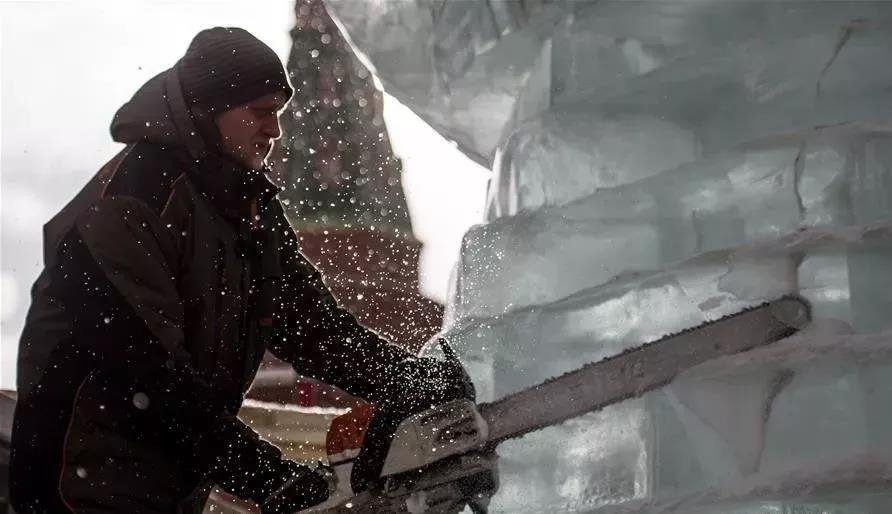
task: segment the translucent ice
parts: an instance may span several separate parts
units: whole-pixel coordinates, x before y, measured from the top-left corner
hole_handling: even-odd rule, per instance
[[[633,400],[528,435],[521,439],[506,442],[499,447],[500,489],[490,506],[492,512],[532,513],[563,511],[585,511],[593,507],[618,503],[645,497],[649,489],[648,476],[649,449],[646,438],[650,428],[643,401]]]
[[[626,183],[757,138],[829,124],[888,119],[892,113],[892,68],[873,66],[892,53],[892,6],[878,2],[729,2],[721,0],[650,2],[605,1],[597,2],[504,2],[487,0],[362,3],[329,0],[359,47],[366,52],[388,89],[471,156],[494,167],[488,213],[489,219],[537,206],[566,203],[600,188]]]
[[[482,400],[490,401],[578,367],[582,363],[599,360],[640,344],[786,294],[799,294],[811,301],[814,317],[840,320],[860,333],[892,329],[892,320],[885,314],[892,310],[892,277],[884,271],[892,268],[892,226],[884,223],[875,226],[844,229],[810,229],[782,238],[706,253],[664,270],[618,277],[607,284],[589,288],[557,301],[520,308],[492,317],[462,318],[453,320],[448,336],[465,355]]]
[[[556,111],[526,123],[517,129],[496,155],[493,177],[489,191],[487,219],[491,220],[546,205],[560,205],[602,189],[629,183],[694,160],[700,154],[697,139],[688,131],[658,118],[635,116],[612,120],[598,120],[593,113],[582,110],[574,112]]]
[[[446,335],[458,346],[485,402],[658,337],[790,292],[809,299],[817,322],[808,333],[773,347],[709,363],[644,396],[501,445],[502,486],[491,509],[498,512],[584,511],[709,513],[834,512],[892,512],[892,416],[887,404],[892,391],[892,227],[892,68],[884,65],[892,53],[892,3],[851,1],[604,0],[592,3],[567,0],[366,2],[330,0],[345,26],[373,63],[386,88],[475,158],[493,167],[486,222],[466,235],[450,301]]]
[[[593,112],[593,121],[619,113],[657,116],[703,137],[705,149],[721,148],[747,140],[746,133],[762,134],[817,124],[882,118],[882,110],[890,109],[888,84],[892,71],[871,64],[885,61],[892,37],[887,29],[892,12],[884,2],[692,1],[631,2],[622,0],[592,2],[525,0],[509,2],[494,0],[391,2],[353,2],[349,0],[327,0],[359,48],[367,55],[386,88],[473,157],[489,163],[497,146],[522,123],[551,111]]]
[[[538,0],[515,2],[480,0],[459,1],[422,0],[415,2],[356,2],[352,0],[327,0],[327,4],[357,46],[367,57],[386,90],[412,109],[446,137],[456,141],[464,152],[481,162],[488,164],[499,141],[504,135],[510,120],[524,116],[524,112],[543,112],[548,102],[551,53],[549,39],[555,25],[564,15],[567,7],[558,2],[542,2]]]
[[[660,269],[705,252],[783,236],[807,227],[832,227],[867,223],[892,217],[892,128],[885,125],[849,124],[770,137],[631,183],[601,190],[566,205],[543,208],[510,216],[476,227],[465,236],[454,288],[452,311],[457,318],[491,316],[525,306],[551,302],[626,273]]]
[[[772,512],[778,508],[801,512],[883,512],[892,505],[892,496],[881,496],[892,476],[892,414],[884,402],[892,392],[892,280],[886,272],[892,265],[892,226],[883,222],[869,226],[807,229],[776,239],[705,253],[662,271],[627,275],[548,304],[530,306],[493,317],[461,320],[447,335],[461,351],[478,388],[478,399],[487,402],[664,335],[784,294],[797,293],[810,300],[817,323],[803,333],[776,346],[707,363],[682,375],[672,385],[633,400],[499,446],[502,487],[493,504],[495,512],[585,511],[615,504],[626,505],[608,512],[663,512],[681,502],[675,512]],[[861,474],[847,482],[821,466],[852,465]],[[879,451],[879,471],[852,457]],[[805,473],[818,465],[817,476]],[[783,483],[776,491],[766,484]],[[849,335],[882,331],[879,335]]]
[[[892,346],[889,331],[877,336],[848,336],[844,325],[819,322],[800,334],[776,346],[714,361],[689,371],[664,390],[649,395],[654,437],[653,498],[694,490],[723,489],[729,493],[746,489],[745,484],[763,476],[794,476],[821,463],[849,461],[852,456],[875,455],[888,473],[892,464],[892,438],[887,437],[892,426],[892,413],[883,405],[892,389]],[[863,477],[860,492],[854,479],[837,484],[835,498],[826,482],[838,480],[840,476],[812,477],[813,482],[797,483],[801,499],[852,500],[864,494],[863,490],[889,490],[878,485],[890,478],[879,473]],[[776,500],[792,493],[774,492]],[[888,496],[883,505],[892,506]]]
[[[879,337],[812,332],[776,347],[714,362],[689,371],[668,388],[540,432],[500,446],[500,468],[505,485],[493,504],[497,512],[536,512],[547,506],[573,512],[634,499],[662,507],[606,510],[610,512],[736,512],[727,503],[741,503],[741,512],[773,512],[772,507],[801,508],[803,512],[826,512],[823,508],[862,505],[858,510],[829,510],[833,512],[881,512],[892,505],[892,496],[880,496],[892,478],[892,441],[887,435],[892,427],[892,417],[883,403],[892,389],[892,347],[889,332]],[[858,472],[850,478],[832,467],[846,462]],[[673,503],[683,497],[682,507]],[[720,500],[723,506],[709,507]]]
[[[554,511],[612,513],[766,513],[785,512],[871,514],[888,511],[892,504],[888,483],[892,483],[892,414],[885,405],[892,390],[892,331],[874,335],[851,335],[844,323],[818,322],[805,332],[775,346],[706,363],[683,374],[671,386],[499,445],[501,487],[491,506],[493,512],[531,512]]]

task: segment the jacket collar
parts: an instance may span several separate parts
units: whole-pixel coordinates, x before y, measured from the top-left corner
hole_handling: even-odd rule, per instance
[[[181,157],[191,160],[190,165],[186,166],[188,177],[196,186],[200,194],[206,198],[222,216],[235,223],[244,222],[250,225],[253,217],[261,208],[265,206],[282,190],[267,179],[268,168],[257,170],[248,169],[228,157],[215,153],[207,153],[196,160],[181,153]]]

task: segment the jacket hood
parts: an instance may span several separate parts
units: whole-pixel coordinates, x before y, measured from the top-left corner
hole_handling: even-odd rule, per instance
[[[203,158],[208,152],[209,145],[204,141],[191,116],[184,97],[176,66],[160,73],[145,83],[115,114],[110,129],[113,141],[128,144],[147,142],[185,148],[193,159]]]

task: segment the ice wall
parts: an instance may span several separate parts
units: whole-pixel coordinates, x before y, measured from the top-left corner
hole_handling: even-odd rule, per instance
[[[462,352],[483,399],[491,400],[616,352],[784,294],[800,294],[812,302],[816,324],[805,333],[775,347],[702,365],[661,390],[500,445],[502,486],[492,505],[495,512],[892,512],[892,410],[888,405],[892,381],[892,113],[892,2],[752,0],[572,1],[561,0],[370,2],[354,9],[347,0],[330,0],[356,44],[363,49],[387,88],[470,155],[493,167],[486,222],[466,234],[448,309],[447,334]]]
[[[570,203],[530,210],[476,227],[465,236],[451,313],[457,318],[494,316],[517,308],[551,302],[625,273],[659,270],[702,253],[775,238],[807,228],[860,225],[886,219],[892,210],[892,124],[849,123],[766,137],[627,184],[602,189]],[[653,145],[640,145],[641,154],[646,155]]]
[[[669,387],[507,443],[500,446],[502,487],[491,508],[496,512],[545,512],[751,514],[798,513],[817,514],[880,514],[892,509],[892,421],[886,401],[892,390],[892,348],[889,331],[879,336],[852,336],[829,323],[812,328],[809,333],[771,348],[704,365],[685,374]]]
[[[516,209],[566,201],[597,189],[641,178],[643,171],[623,164],[635,150],[623,151],[610,142],[610,132],[636,132],[642,141],[676,141],[663,170],[705,153],[724,150],[754,138],[816,125],[889,118],[891,69],[870,64],[884,61],[891,50],[887,27],[892,14],[884,1],[699,0],[578,2],[566,0],[482,0],[355,3],[349,0],[327,0],[352,38],[369,59],[387,89],[471,156],[496,166],[490,217],[512,214]],[[526,157],[539,151],[554,156],[554,166],[542,168],[541,159]],[[522,189],[505,196],[512,184],[528,184],[532,198]],[[551,193],[537,196],[543,187]]]
[[[788,294],[799,294],[810,301],[815,318],[836,320],[855,332],[864,333],[892,329],[892,320],[888,316],[892,303],[892,240],[892,222],[882,222],[862,227],[802,230],[780,238],[703,253],[663,270],[614,276],[608,283],[581,290],[557,301],[518,308],[499,315],[462,319],[450,328],[449,337],[464,350],[468,365],[476,371],[480,399],[490,401],[578,367],[580,363],[603,359],[644,342],[739,311],[746,307]]]

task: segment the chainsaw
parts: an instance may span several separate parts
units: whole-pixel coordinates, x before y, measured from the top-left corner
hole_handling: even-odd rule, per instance
[[[356,494],[351,486],[351,475],[367,429],[374,415],[374,406],[359,408],[333,421],[328,433],[329,462],[339,489],[328,501],[312,510],[327,512],[396,512],[440,514],[461,512],[467,505],[474,513],[486,513],[489,500],[498,488],[496,447],[500,443],[640,395],[670,383],[681,372],[712,359],[749,350],[779,341],[797,332],[811,320],[809,304],[798,296],[788,296],[741,311],[632,348],[622,353],[582,367],[490,403],[475,404],[468,400],[456,400],[411,416],[400,423],[391,440],[379,476]],[[454,352],[445,344],[443,349],[447,359],[456,359]]]

